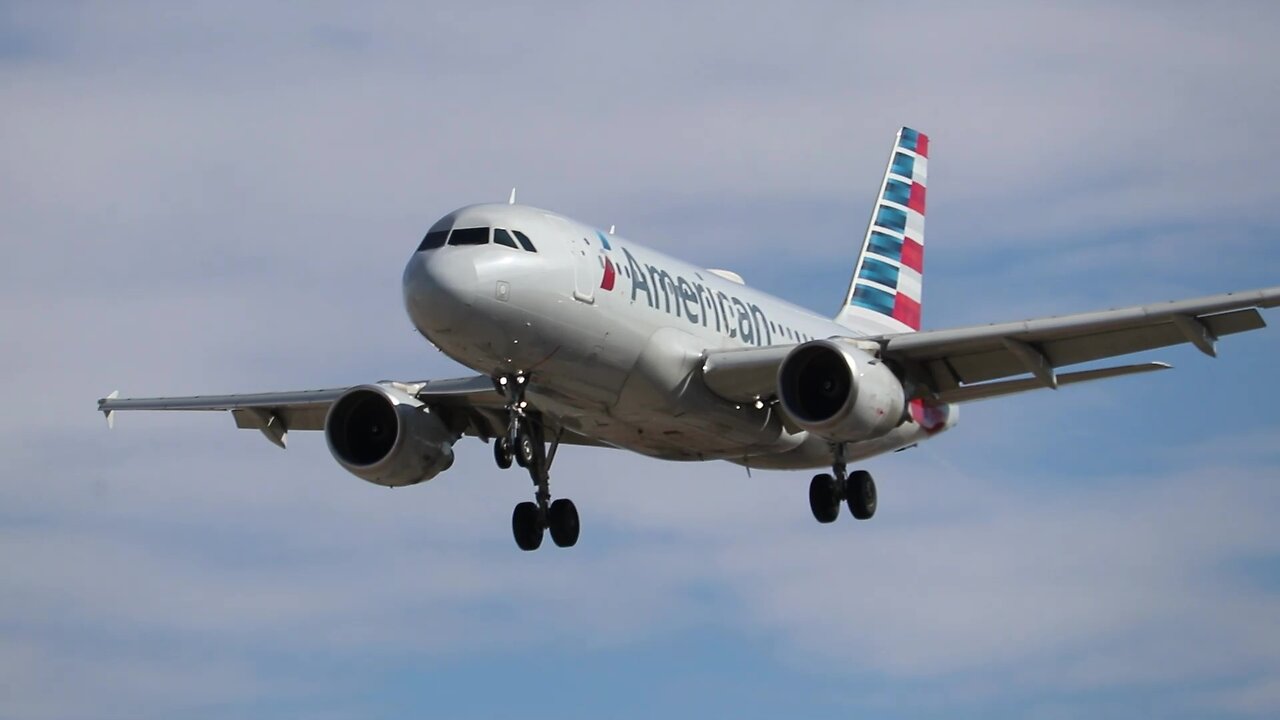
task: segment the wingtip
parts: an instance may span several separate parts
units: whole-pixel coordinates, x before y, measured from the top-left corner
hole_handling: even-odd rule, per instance
[[[109,430],[114,428],[114,410],[110,409],[105,409],[103,406],[109,401],[119,397],[119,392],[117,389],[98,401],[100,411],[103,412]]]

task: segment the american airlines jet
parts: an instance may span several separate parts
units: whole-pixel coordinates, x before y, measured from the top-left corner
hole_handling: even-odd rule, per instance
[[[921,330],[925,206],[929,144],[926,134],[900,129],[840,309],[831,319],[752,289],[733,271],[697,267],[559,214],[510,203],[469,206],[450,213],[430,227],[403,270],[404,305],[413,324],[441,352],[479,373],[466,378],[371,383],[334,389],[238,395],[124,399],[114,393],[97,404],[109,421],[118,410],[229,410],[239,428],[255,429],[283,449],[289,430],[321,430],[336,462],[369,483],[393,487],[422,483],[451,468],[455,444],[466,435],[491,443],[498,467],[522,466],[532,477],[535,499],[517,504],[511,520],[516,543],[523,550],[538,549],[547,530],[556,546],[571,547],[579,540],[579,513],[570,499],[552,499],[549,471],[561,445],[608,446],[675,461],[728,460],[754,469],[826,469],[809,482],[809,509],[822,524],[836,520],[842,503],[856,519],[870,519],[876,511],[876,485],[867,471],[848,472],[849,463],[915,445],[956,425],[959,404],[1021,392],[1168,369],[1164,363],[1148,362],[1061,372],[1058,368],[1185,342],[1214,356],[1218,337],[1265,327],[1258,309],[1280,305],[1280,287],[1099,312],[942,330]]]

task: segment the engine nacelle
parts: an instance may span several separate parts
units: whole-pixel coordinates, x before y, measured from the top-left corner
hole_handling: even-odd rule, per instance
[[[331,454],[349,472],[371,483],[391,487],[411,485],[425,481],[448,469],[455,461],[452,446],[456,438],[441,419],[419,400],[404,392],[379,385],[363,385],[351,389],[334,402],[326,416],[324,432]]]
[[[854,442],[876,438],[886,434],[902,423],[906,415],[906,393],[900,380],[889,367],[868,352],[850,344],[831,340],[817,340],[800,345],[790,352],[779,367],[778,378],[779,399],[786,413],[802,428],[832,442]]]

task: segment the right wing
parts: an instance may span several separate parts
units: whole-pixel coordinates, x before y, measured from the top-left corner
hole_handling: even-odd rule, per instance
[[[332,388],[319,390],[246,394],[144,398],[118,398],[115,393],[98,401],[98,407],[111,425],[115,411],[136,410],[231,411],[238,428],[259,430],[273,443],[284,448],[288,430],[322,430],[330,405],[352,388]],[[498,437],[507,431],[506,399],[495,387],[491,378],[478,374],[472,377],[411,382],[385,381],[378,383],[413,396],[432,407],[457,434],[487,438]],[[595,441],[562,428],[554,418],[547,418],[551,435],[563,431],[561,443],[581,445],[598,445]]]

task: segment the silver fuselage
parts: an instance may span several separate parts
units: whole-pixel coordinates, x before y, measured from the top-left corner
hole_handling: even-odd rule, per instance
[[[522,231],[536,244],[536,253],[495,244],[446,246],[414,252],[404,272],[403,287],[407,311],[416,328],[446,355],[476,371],[493,376],[520,373],[530,376],[529,401],[573,431],[608,444],[666,460],[723,459],[759,468],[801,468],[830,466],[832,457],[829,443],[804,431],[789,432],[775,403],[737,404],[716,396],[702,382],[700,370],[705,351],[745,347],[787,346],[815,338],[864,336],[869,332],[848,327],[727,278],[555,214],[522,205],[496,204],[465,207],[450,215],[453,227],[494,227]],[[908,446],[934,434],[910,419],[886,436],[847,447],[847,458],[855,460]]]

